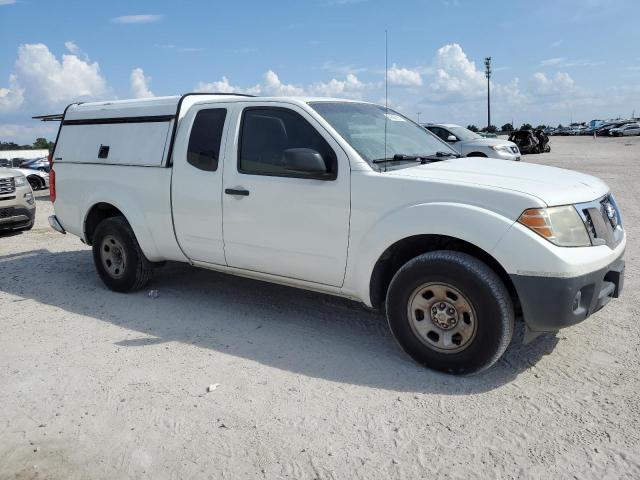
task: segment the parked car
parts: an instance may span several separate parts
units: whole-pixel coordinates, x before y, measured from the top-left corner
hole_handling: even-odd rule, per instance
[[[48,157],[45,157],[26,161],[21,166],[21,168],[31,169],[46,172],[48,173],[50,169],[50,163]]]
[[[517,145],[510,141],[494,138],[484,138],[480,135],[468,129],[458,125],[452,124],[425,124],[424,127],[431,132],[447,143],[461,155],[469,157],[488,157],[509,160],[519,161],[521,158]]]
[[[550,151],[549,140],[548,136],[541,130],[533,131],[529,130],[512,131],[508,139],[516,144],[521,152],[527,154],[536,154]]]
[[[633,136],[640,135],[640,123],[629,123],[619,127],[611,129],[609,132],[610,135],[615,137],[624,136]]]
[[[4,168],[0,168],[0,231],[9,230],[27,230],[31,229],[34,223],[36,207],[32,190],[26,177],[21,173],[11,169]]]
[[[465,374],[484,370],[501,357],[512,337],[516,308],[525,320],[526,342],[540,333],[578,324],[621,293],[626,237],[618,207],[607,185],[597,178],[569,170],[490,159],[459,158],[456,150],[402,114],[378,105],[348,100],[201,94],[178,97],[76,104],[66,108],[54,151],[50,193],[56,214],[48,218],[54,230],[75,235],[92,247],[95,269],[106,286],[120,293],[142,288],[152,277],[154,266],[163,261],[185,262],[195,266],[350,298],[386,312],[390,328],[401,347],[420,364],[450,373]]]
[[[46,172],[37,170],[33,170],[25,168],[11,168],[12,171],[18,172],[26,177],[28,182],[33,190],[45,189],[49,187],[49,174]],[[0,169],[4,171],[4,168]]]
[[[627,123],[630,123],[627,121],[618,121],[614,122],[607,122],[600,126],[596,131],[597,135],[600,136],[606,136],[610,135],[610,131],[613,129],[617,128]]]

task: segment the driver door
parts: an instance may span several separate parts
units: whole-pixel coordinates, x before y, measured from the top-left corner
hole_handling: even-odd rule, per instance
[[[347,156],[331,136],[301,107],[284,103],[251,103],[243,106],[235,138],[229,138],[225,158],[223,208],[224,249],[227,263],[231,267],[334,286],[341,286],[344,279],[348,246],[350,203],[350,169]],[[292,149],[311,149],[320,153],[325,161],[327,174],[323,176],[290,170],[284,160],[286,151]]]

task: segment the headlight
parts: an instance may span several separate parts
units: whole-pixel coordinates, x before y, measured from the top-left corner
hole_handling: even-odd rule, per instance
[[[556,245],[566,247],[573,247],[590,246],[591,242],[585,226],[575,207],[571,205],[545,208],[537,208],[525,210],[518,220],[519,223],[527,227]]]
[[[491,146],[489,147],[495,151],[499,152],[512,153],[511,149],[507,146],[503,145],[500,145],[496,146]]]
[[[14,178],[15,187],[22,187],[27,185],[27,178],[23,175],[15,177]]]

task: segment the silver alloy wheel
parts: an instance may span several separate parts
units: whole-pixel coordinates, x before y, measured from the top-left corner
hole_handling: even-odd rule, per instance
[[[457,353],[467,348],[475,336],[477,324],[475,312],[471,303],[458,289],[446,283],[434,282],[421,285],[411,294],[408,304],[408,317],[412,330],[425,345],[441,353]]]
[[[100,247],[100,256],[103,266],[107,272],[112,278],[116,279],[120,278],[124,275],[126,267],[126,255],[122,245],[113,235],[106,235],[102,241]]]

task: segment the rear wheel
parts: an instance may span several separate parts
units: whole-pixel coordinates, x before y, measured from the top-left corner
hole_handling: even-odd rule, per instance
[[[468,374],[481,371],[489,367],[499,359],[511,341],[514,324],[514,307],[505,285],[494,271],[481,261],[467,254],[453,251],[435,251],[418,256],[403,266],[392,279],[387,295],[387,315],[390,327],[399,344],[413,359],[427,367],[453,374]]]
[[[93,257],[95,267],[101,279],[109,289],[119,292],[128,292],[142,288],[152,276],[153,268],[142,252],[131,228],[127,221],[121,216],[106,218],[98,225],[93,236]]]

